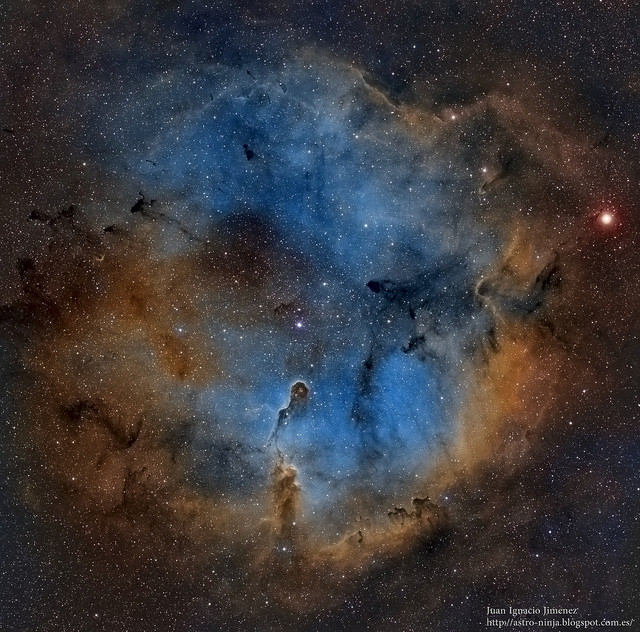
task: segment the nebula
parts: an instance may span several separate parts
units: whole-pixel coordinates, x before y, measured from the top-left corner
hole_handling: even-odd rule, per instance
[[[361,5],[328,3],[215,6],[199,3],[92,2],[81,7],[62,0],[37,8],[14,2],[6,8],[1,151],[3,178],[0,312],[3,394],[3,628],[19,630],[483,630],[488,607],[572,607],[588,618],[627,620],[637,615],[638,365],[637,155],[639,135],[637,8],[624,3],[491,3],[482,9],[469,3]]]

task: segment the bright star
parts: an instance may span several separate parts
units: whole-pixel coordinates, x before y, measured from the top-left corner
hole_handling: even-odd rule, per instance
[[[600,214],[599,219],[600,223],[604,225],[609,225],[613,223],[614,218],[613,214],[607,211],[605,211]]]

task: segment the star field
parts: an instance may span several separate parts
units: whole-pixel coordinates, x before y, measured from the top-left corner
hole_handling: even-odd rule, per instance
[[[25,631],[402,630],[485,630],[487,607],[573,607],[585,618],[631,619],[638,614],[638,287],[639,9],[632,2],[475,2],[312,3],[99,2],[60,1],[44,4],[9,3],[3,10],[2,66],[0,336],[2,347],[2,517],[0,629]]]

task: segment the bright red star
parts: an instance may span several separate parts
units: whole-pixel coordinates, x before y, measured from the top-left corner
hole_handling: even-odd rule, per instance
[[[604,226],[608,226],[613,224],[615,218],[614,214],[610,211],[602,211],[598,217],[599,222]]]

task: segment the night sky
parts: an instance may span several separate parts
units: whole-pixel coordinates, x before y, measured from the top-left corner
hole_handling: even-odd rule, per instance
[[[7,1],[0,8],[0,373],[1,377],[0,630],[23,632],[395,631],[458,632],[485,630],[487,607],[577,607],[582,619],[640,619],[640,366],[640,265],[637,236],[640,207],[640,5],[634,0],[422,0],[213,2],[166,0]]]

